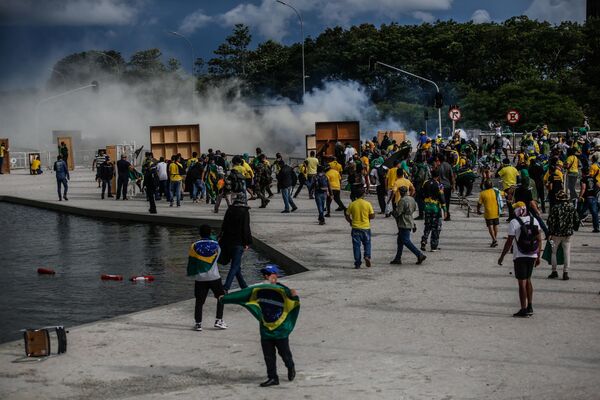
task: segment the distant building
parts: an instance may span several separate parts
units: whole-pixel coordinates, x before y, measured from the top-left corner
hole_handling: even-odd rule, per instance
[[[592,18],[600,18],[600,0],[587,0],[586,15],[586,20]]]

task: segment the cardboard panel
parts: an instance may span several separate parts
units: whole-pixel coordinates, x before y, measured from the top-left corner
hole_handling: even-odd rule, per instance
[[[10,150],[9,143],[9,139],[7,138],[0,138],[0,143],[4,144],[6,149],[5,150],[4,158],[2,166],[2,173],[6,174],[10,174],[10,155],[9,148]]]
[[[74,160],[74,155],[72,142],[72,138],[67,136],[60,136],[56,138],[59,148],[63,142],[64,142],[67,147],[68,151],[68,157],[66,161],[68,166],[69,170],[74,170],[75,165]]]

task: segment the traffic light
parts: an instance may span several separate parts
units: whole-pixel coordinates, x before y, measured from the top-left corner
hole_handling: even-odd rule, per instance
[[[437,92],[435,96],[434,104],[435,108],[442,108],[443,106],[443,98],[441,93],[439,92]]]

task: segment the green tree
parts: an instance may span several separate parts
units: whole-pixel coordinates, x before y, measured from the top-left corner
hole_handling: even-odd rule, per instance
[[[209,73],[222,78],[227,78],[245,76],[247,72],[248,47],[252,38],[248,27],[242,24],[236,24],[232,34],[227,37],[225,43],[222,43],[213,53],[218,56],[208,61]]]

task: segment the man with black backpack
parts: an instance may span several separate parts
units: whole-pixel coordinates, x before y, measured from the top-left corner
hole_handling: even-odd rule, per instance
[[[527,208],[525,203],[521,202],[517,202],[513,204],[515,216],[510,222],[508,230],[508,237],[497,264],[501,265],[505,256],[512,246],[515,278],[518,280],[519,296],[521,308],[513,317],[528,317],[533,315],[532,300],[533,288],[531,282],[531,278],[533,267],[539,265],[542,252],[542,243],[541,230],[539,224],[536,219],[527,215]]]

